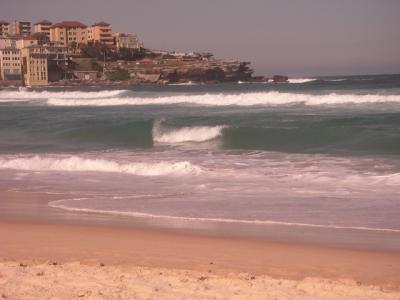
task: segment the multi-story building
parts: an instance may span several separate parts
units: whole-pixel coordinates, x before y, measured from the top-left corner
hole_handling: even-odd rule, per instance
[[[83,43],[86,44],[87,42],[87,29],[86,31],[87,26],[77,21],[66,21],[54,24],[50,28],[50,42],[57,42],[66,47],[70,47],[73,43],[78,45]]]
[[[67,48],[54,43],[51,43],[43,45],[33,45],[22,49],[22,58],[25,83],[28,85],[46,85],[50,82],[58,81],[64,78],[68,72],[68,65]]]
[[[139,41],[136,35],[135,35],[131,33],[116,33],[114,34],[115,44],[118,49],[122,48],[135,49],[139,49],[143,47],[143,46]]]
[[[16,46],[16,44],[15,40],[9,37],[0,37],[0,49],[9,48],[15,48]]]
[[[31,22],[27,21],[19,21],[15,20],[13,24],[13,33],[14,35],[18,35],[29,36],[31,33]]]
[[[48,71],[48,81],[53,82],[61,80],[67,77],[68,73],[68,62],[67,52],[68,54],[67,48],[53,43],[43,45],[43,46],[47,55]]]
[[[5,21],[0,21],[0,37],[8,36],[10,34],[9,27],[9,22]]]
[[[95,24],[94,24],[90,27],[87,30],[87,35],[88,43],[100,43],[109,46],[113,46],[114,44],[114,40],[112,30],[112,28],[110,24],[104,22],[100,22]]]
[[[21,80],[21,53],[19,49],[13,48],[5,48],[0,50],[0,80]]]
[[[48,85],[48,62],[47,57],[46,50],[43,46],[37,45],[32,45],[22,49],[23,72],[24,80],[25,84],[33,86],[34,85]]]
[[[0,49],[7,48],[14,48],[21,49],[28,46],[38,44],[38,39],[32,36],[9,36],[7,37],[0,37]]]
[[[34,25],[35,33],[41,33],[47,36],[50,41],[50,27],[52,26],[52,22],[51,22],[47,20],[42,20],[44,21],[36,22]]]
[[[22,49],[29,46],[38,44],[38,39],[32,36],[14,36],[10,38],[13,40],[14,40],[15,46],[16,48],[21,49]]]

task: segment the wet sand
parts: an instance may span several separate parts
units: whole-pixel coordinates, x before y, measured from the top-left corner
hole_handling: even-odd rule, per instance
[[[230,294],[240,299],[261,298],[266,295],[279,295],[278,299],[287,299],[295,297],[302,299],[320,298],[325,294],[334,299],[354,295],[353,299],[397,299],[400,295],[400,253],[367,251],[274,242],[259,240],[197,236],[134,228],[12,222],[0,222],[0,280],[1,292],[11,299],[34,299],[39,290],[43,297],[57,296],[62,299],[73,297],[104,298],[120,296],[125,300],[139,291],[138,299],[144,299],[151,294],[151,298],[175,299],[179,297],[194,295],[198,298],[225,298]],[[168,292],[168,283],[175,289],[176,294]],[[117,292],[115,286],[122,286]],[[233,289],[233,282],[238,289]]]
[[[109,224],[100,219],[95,222],[78,222],[74,214],[60,214],[60,222],[40,217],[41,211],[35,219],[22,214],[16,219],[18,207],[14,206],[14,212],[0,214],[0,296],[4,295],[8,299],[28,299],[47,298],[70,299],[75,298],[98,299],[130,298],[141,299],[262,299],[274,297],[278,299],[367,299],[400,299],[400,251],[392,251],[357,249],[293,242],[286,242],[255,238],[211,236],[186,232],[176,232],[160,229],[135,227],[122,223]],[[17,201],[15,193],[2,193],[3,201]],[[30,209],[39,208],[44,198],[39,197]]]

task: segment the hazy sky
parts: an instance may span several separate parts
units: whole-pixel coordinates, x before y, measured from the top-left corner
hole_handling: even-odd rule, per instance
[[[400,0],[200,0],[32,0],[0,0],[0,18],[9,21],[16,19],[36,21],[46,18],[53,22],[65,20],[78,20],[88,25],[98,21],[106,21],[112,24],[114,31],[136,32],[147,48],[189,51],[210,51],[218,57],[227,57],[242,60],[251,61],[258,74],[270,75],[279,73],[293,76],[392,73],[400,73]]]

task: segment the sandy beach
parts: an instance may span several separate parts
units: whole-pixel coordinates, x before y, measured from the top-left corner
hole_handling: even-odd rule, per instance
[[[283,243],[261,240],[210,237],[171,233],[163,231],[118,227],[53,224],[42,224],[2,221],[0,225],[0,295],[6,299],[193,299],[340,299],[344,297],[354,299],[400,299],[400,253],[345,249],[308,245]]]
[[[146,86],[109,89],[102,87],[62,87],[0,91],[0,299],[331,299],[400,299],[400,151],[398,140],[400,125],[400,75],[321,77],[320,78],[301,78],[286,84],[250,84]]]

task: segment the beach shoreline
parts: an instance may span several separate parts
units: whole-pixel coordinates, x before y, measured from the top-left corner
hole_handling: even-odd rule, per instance
[[[181,297],[204,299],[234,298],[239,299],[264,299],[266,295],[280,299],[313,299],[317,298],[340,299],[351,295],[353,299],[398,299],[400,294],[400,253],[397,248],[362,247],[344,243],[335,243],[346,236],[333,234],[331,244],[320,239],[325,234],[327,239],[331,238],[329,230],[285,227],[286,232],[280,227],[262,227],[276,234],[248,235],[252,229],[227,223],[221,229],[202,222],[206,229],[178,223],[156,224],[154,219],[146,221],[108,215],[73,212],[48,207],[48,202],[72,196],[61,193],[50,194],[37,191],[15,191],[2,187],[0,194],[0,293],[11,299],[34,299],[40,297],[67,299],[74,297],[92,299],[111,299],[117,295],[125,299],[134,296],[138,299],[174,299]],[[346,237],[358,236],[359,241],[367,231],[358,231]],[[365,235],[373,243],[379,243],[375,236]],[[173,286],[174,291],[171,295],[168,291]]]
[[[108,213],[102,213],[68,210],[53,207],[49,204],[59,200],[72,198],[86,198],[86,194],[73,194],[65,192],[50,193],[41,191],[25,190],[12,190],[4,186],[0,188],[0,221],[29,223],[46,225],[50,224],[113,227],[153,230],[177,234],[192,235],[219,238],[231,238],[265,240],[276,242],[302,244],[343,248],[357,250],[393,252],[400,252],[400,243],[399,232],[388,230],[353,229],[318,226],[301,226],[294,224],[247,222],[230,222],[184,218],[152,217],[136,215],[131,216]]]
[[[33,298],[35,287],[42,285],[48,289],[45,293],[50,293],[57,289],[65,289],[64,279],[75,280],[78,287],[79,280],[98,281],[117,280],[115,276],[124,276],[129,278],[143,272],[148,275],[140,278],[131,278],[132,282],[141,282],[145,289],[158,289],[165,279],[159,273],[165,273],[169,280],[180,283],[178,290],[183,293],[193,293],[195,288],[203,288],[209,280],[215,280],[216,297],[222,297],[220,289],[228,287],[230,282],[235,281],[248,294],[255,291],[247,286],[256,277],[259,281],[256,285],[258,291],[266,291],[268,284],[277,293],[293,293],[298,296],[315,296],[329,288],[329,295],[350,295],[354,290],[358,290],[357,295],[379,295],[379,299],[396,299],[400,293],[400,253],[393,252],[358,250],[253,239],[215,237],[173,233],[160,230],[96,225],[50,224],[16,221],[0,221],[0,279],[3,283],[1,290],[9,295],[25,292]],[[56,274],[57,282],[53,288],[49,287],[40,272],[47,275]],[[88,285],[85,289],[92,295],[101,288]],[[16,279],[20,277],[25,287],[31,286],[32,289],[18,288],[20,281]],[[182,284],[182,280],[194,281],[190,288]],[[310,289],[306,292],[299,290],[299,286],[306,285]],[[115,275],[113,280],[106,278],[111,271]],[[247,295],[242,293],[239,299],[246,299]],[[60,299],[68,298],[65,293]],[[120,291],[128,293],[129,288]],[[79,288],[75,293],[83,293]]]

